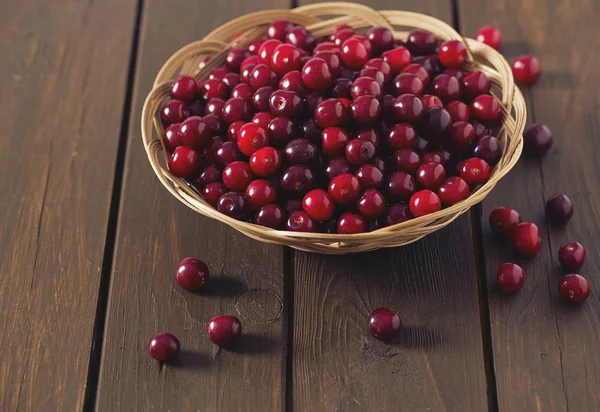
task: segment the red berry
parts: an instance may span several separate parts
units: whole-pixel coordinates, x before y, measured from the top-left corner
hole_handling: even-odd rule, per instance
[[[538,81],[541,71],[539,62],[537,58],[533,56],[528,55],[524,55],[517,58],[512,64],[512,69],[513,75],[516,81],[528,85],[534,85]]]
[[[354,234],[366,232],[367,224],[364,218],[360,214],[350,213],[346,212],[341,215],[337,223],[337,234]]]
[[[181,75],[174,79],[171,88],[170,94],[172,98],[186,102],[192,102],[196,99],[197,95],[196,82],[191,76]]]
[[[484,94],[476,97],[473,101],[471,105],[471,112],[474,117],[485,122],[494,122],[498,121],[501,115],[501,107],[499,102],[492,95]]]
[[[263,43],[266,40],[260,39],[255,39],[248,44],[248,51],[253,55],[257,55],[260,47]]]
[[[315,55],[319,52],[324,51],[330,51],[336,54],[337,55],[339,55],[340,51],[340,49],[334,42],[330,41],[329,42],[325,42],[317,44],[313,50],[313,52]]]
[[[461,201],[466,199],[470,194],[470,190],[468,185],[465,180],[459,177],[454,176],[450,177],[443,182],[438,189],[438,195],[443,204],[447,206],[451,206]]]
[[[402,73],[408,73],[416,75],[421,81],[422,82],[424,86],[428,86],[430,81],[430,76],[428,72],[423,66],[419,64],[413,63],[406,67],[402,70]]]
[[[357,207],[359,212],[368,219],[372,219],[376,218],[381,215],[384,211],[386,203],[384,197],[378,190],[374,189],[367,189],[363,194],[358,201]]]
[[[196,292],[201,291],[209,278],[209,270],[206,264],[201,260],[191,257],[189,257],[182,260],[178,265],[175,272],[175,279],[178,285],[182,288],[189,291]]]
[[[358,179],[350,173],[343,173],[333,178],[329,184],[329,188],[328,189],[329,193],[335,202],[339,204],[348,204],[354,202],[360,194],[360,184]]]
[[[410,213],[410,209],[408,205],[404,204],[394,205],[389,206],[384,214],[380,217],[379,221],[383,227],[391,226],[397,224],[407,221],[413,218],[412,214]]]
[[[378,99],[381,98],[382,94],[381,88],[378,83],[374,80],[368,77],[359,77],[353,82],[350,90],[352,99],[355,99],[360,96],[372,96]]]
[[[321,189],[313,189],[304,196],[302,204],[303,209],[313,219],[320,222],[329,220],[333,214],[335,206],[332,197],[325,191]]]
[[[367,38],[371,44],[375,54],[379,54],[383,52],[392,48],[394,44],[394,40],[392,32],[388,29],[384,27],[373,27],[367,31]]]
[[[403,72],[395,77],[392,83],[391,88],[392,94],[395,96],[399,96],[405,94],[411,94],[419,96],[423,94],[424,89],[424,85],[422,81],[415,74]]]
[[[272,145],[277,148],[283,148],[292,140],[296,133],[296,128],[294,124],[290,119],[282,117],[275,117],[270,121],[267,129],[268,133],[269,139]]]
[[[539,228],[534,224],[530,222],[525,222],[523,223],[519,223],[515,228],[512,235],[514,245],[517,251],[528,256],[533,256],[539,252],[541,248],[541,239],[539,233]]]
[[[238,148],[236,143],[228,141],[223,143],[216,151],[215,156],[216,161],[223,165],[226,165],[235,161],[241,159],[242,155]]]
[[[422,187],[428,189],[435,190],[441,185],[444,180],[446,176],[446,172],[443,165],[439,163],[435,162],[428,162],[420,165],[417,171],[416,179]]]
[[[435,77],[431,82],[430,87],[431,93],[437,96],[445,103],[455,100],[459,99],[461,95],[461,87],[460,83],[456,77],[445,74],[440,74]]]
[[[296,26],[290,30],[286,36],[286,42],[293,45],[298,48],[310,53],[313,51],[316,40],[311,32],[300,26]]]
[[[274,175],[279,169],[281,165],[281,158],[279,152],[272,147],[264,147],[257,150],[251,155],[249,163],[251,169],[254,174],[261,177],[269,177]]]
[[[395,170],[404,171],[411,174],[415,174],[418,168],[421,163],[421,159],[417,153],[413,150],[409,149],[399,149],[393,154],[392,158],[392,162],[394,166]]]
[[[161,111],[161,118],[164,124],[167,125],[183,122],[190,114],[190,110],[188,105],[182,101],[176,100],[169,100],[163,107]]]
[[[423,104],[418,96],[411,94],[405,94],[395,98],[393,105],[393,114],[396,121],[401,122],[406,122],[414,124],[419,120],[420,120],[424,112]]]
[[[302,69],[302,80],[305,85],[311,89],[320,90],[329,88],[333,81],[333,76],[325,60],[318,58],[312,58],[305,63]]]
[[[345,157],[343,158],[334,158],[329,161],[325,170],[325,174],[328,180],[332,180],[335,177],[341,174],[346,173],[351,173],[351,165]]]
[[[583,265],[585,261],[586,257],[586,250],[583,245],[577,242],[569,242],[562,245],[559,249],[559,253],[558,255],[561,266],[566,270],[570,270],[575,271],[580,269]]]
[[[330,36],[330,40],[338,47],[341,47],[344,42],[348,39],[356,34],[355,30],[350,27],[349,27],[344,28],[339,30],[337,30]]]
[[[501,46],[502,40],[501,32],[498,28],[491,26],[485,26],[480,29],[477,33],[475,39],[478,41],[488,45],[496,50],[499,50]]]
[[[451,101],[444,106],[446,110],[450,115],[452,123],[455,123],[461,121],[468,122],[470,119],[470,110],[468,106],[464,103],[458,100],[453,100],[455,101]]]
[[[287,230],[291,231],[304,232],[315,232],[316,228],[316,224],[312,218],[308,214],[302,210],[295,210],[291,212],[287,221]]]
[[[452,125],[450,130],[450,134],[452,145],[456,150],[461,151],[471,148],[476,138],[475,130],[471,124],[467,122],[463,121],[458,121]]]
[[[223,67],[219,67],[214,69],[209,73],[208,79],[221,79],[230,72],[227,68]]]
[[[444,107],[444,105],[440,98],[434,95],[428,94],[426,94],[420,97],[423,104],[423,108],[425,111],[432,107]]]
[[[548,199],[545,206],[545,212],[546,216],[551,222],[565,224],[573,215],[574,209],[571,201],[566,195],[562,194],[555,194]]]
[[[233,88],[231,92],[231,97],[238,97],[250,102],[251,102],[254,95],[254,92],[253,87],[246,83],[240,83]]]
[[[521,223],[521,217],[518,212],[510,208],[506,207],[498,207],[493,209],[489,217],[489,223],[491,228],[494,233],[501,235],[508,235],[512,234],[519,223]]]
[[[345,152],[345,148],[350,138],[346,130],[338,127],[328,127],[323,130],[321,135],[322,141],[322,150],[324,155],[328,157],[335,157],[343,155]]]
[[[438,53],[440,61],[445,67],[452,68],[459,68],[465,61],[467,57],[467,50],[464,44],[457,40],[448,40],[443,43],[440,47]]]
[[[491,83],[489,79],[485,74],[480,71],[474,71],[467,74],[462,80],[462,94],[464,98],[468,101],[472,101],[476,97],[480,95],[489,93],[491,87]]]
[[[383,173],[379,169],[374,166],[370,164],[361,165],[356,172],[356,177],[360,183],[360,187],[364,189],[369,188],[378,188],[382,186],[383,182]]]
[[[230,124],[237,121],[250,121],[253,115],[252,108],[249,102],[239,97],[235,98],[231,98],[226,101],[222,109],[222,118],[226,123]]]
[[[219,118],[220,119],[222,119],[222,112],[223,108],[225,105],[225,101],[219,98],[212,98],[207,104],[205,109],[205,113],[208,115],[213,115]]]
[[[204,82],[202,86],[201,94],[205,101],[210,101],[211,99],[218,98],[226,101],[229,96],[229,86],[220,79],[209,79]]]
[[[289,20],[283,19],[279,19],[272,22],[267,28],[266,35],[268,39],[276,39],[284,42],[286,36],[290,30],[292,30],[294,26]]]
[[[355,123],[364,126],[369,126],[376,123],[381,113],[381,104],[375,97],[362,95],[358,97],[351,102],[349,108],[350,116]]]
[[[276,191],[274,186],[269,181],[261,179],[257,179],[249,183],[245,191],[245,195],[248,205],[252,210],[256,210],[267,204],[276,202]]]
[[[314,164],[317,162],[318,154],[318,150],[316,146],[306,139],[294,139],[285,146],[284,153],[285,159],[290,164]]]
[[[502,153],[502,149],[501,144],[498,139],[492,136],[482,136],[477,143],[476,147],[474,148],[473,153],[475,157],[479,157],[485,160],[488,164],[493,165],[497,163],[501,159]]]
[[[271,112],[274,116],[278,116],[290,118],[293,118],[300,114],[303,109],[303,99],[295,91],[275,90],[272,94],[269,100],[269,105]]]
[[[257,64],[252,70],[249,75],[249,82],[252,87],[257,90],[263,87],[274,87],[278,85],[279,80],[276,73],[268,66],[265,64]],[[260,112],[261,111],[266,111],[261,108]]]
[[[291,71],[285,74],[281,79],[279,83],[279,89],[283,90],[292,91],[297,93],[302,96],[306,94],[307,90],[302,81],[302,74],[298,70],[294,71]]]
[[[388,340],[394,337],[402,328],[402,321],[396,313],[387,308],[380,307],[382,308],[375,309],[369,316],[368,321],[368,326],[371,333],[375,338],[382,340]]]
[[[374,158],[376,151],[375,145],[372,142],[361,139],[354,139],[349,142],[346,146],[345,151],[346,157],[351,164],[356,165],[360,165],[368,163]]]
[[[179,146],[174,151],[169,160],[169,169],[174,175],[183,178],[190,179],[195,177],[200,173],[201,160],[201,156],[198,152],[187,146]]]
[[[148,346],[148,352],[151,357],[159,361],[168,361],[177,357],[180,352],[180,342],[174,335],[167,333],[156,333],[150,340]]]
[[[282,174],[280,178],[280,185],[283,190],[288,193],[297,196],[303,195],[307,192],[315,187],[317,179],[313,170],[304,165],[293,165],[286,169]]]
[[[368,61],[365,65],[363,70],[368,69],[375,69],[383,75],[383,82],[386,83],[391,80],[392,76],[391,66],[381,58],[373,58]]]
[[[248,57],[251,55],[250,50],[243,48],[232,48],[227,51],[225,58],[225,64],[228,69],[235,72],[239,72],[241,63]],[[228,76],[224,76],[223,79],[224,79]]]
[[[524,141],[524,150],[528,155],[539,156],[548,151],[553,146],[553,136],[550,130],[547,126],[540,124],[530,124],[525,130],[523,135]]]
[[[395,201],[408,201],[415,192],[417,184],[415,178],[411,175],[403,171],[399,171],[391,174],[388,180],[387,187],[387,192],[390,198]]]
[[[264,42],[263,42],[258,51],[258,56],[264,64],[270,64],[273,54],[275,50],[278,46],[282,44],[282,41],[278,39],[270,39]],[[259,63],[254,63],[257,64]]]
[[[326,63],[333,77],[339,77],[341,70],[341,64],[340,60],[339,55],[331,51],[321,51],[314,54],[314,56],[323,59]]]
[[[215,182],[221,181],[221,177],[222,173],[221,170],[214,165],[210,165],[205,168],[197,179],[197,183],[200,185],[204,185]]]
[[[441,208],[441,203],[440,199],[438,195],[430,190],[421,190],[412,195],[410,199],[409,205],[411,213],[416,217],[418,217],[433,213],[439,211]]]
[[[369,50],[369,46],[363,40],[356,36],[346,39],[342,45],[340,55],[342,60],[346,66],[352,69],[361,69],[367,61],[371,58],[371,54]]]
[[[588,281],[582,276],[578,274],[569,274],[562,277],[559,282],[559,293],[562,298],[574,303],[582,303],[587,299],[590,293],[590,289]]]
[[[314,113],[314,117],[317,124],[322,128],[340,126],[346,119],[345,109],[342,103],[339,99],[327,99],[319,103]]]
[[[460,169],[460,175],[468,184],[472,185],[476,185],[485,184],[489,179],[491,172],[491,168],[485,160],[478,158],[472,158],[465,160]]]
[[[408,148],[409,149],[414,147],[417,141],[416,137],[416,133],[414,129],[410,124],[402,123],[397,123],[390,128],[388,132],[387,141],[390,147],[396,150],[404,148]]]
[[[232,347],[238,340],[242,333],[242,325],[238,318],[231,316],[216,316],[211,318],[207,324],[206,329],[210,340],[216,345],[220,347]]]
[[[222,196],[227,192],[227,188],[220,182],[211,182],[204,187],[201,192],[204,199],[210,204],[214,207],[216,207],[221,196]]]
[[[391,74],[396,75],[402,72],[403,68],[404,69],[412,63],[412,57],[410,51],[406,48],[401,46],[389,51],[384,52],[381,56],[384,62],[388,63],[391,69]]]
[[[252,119],[252,123],[254,123],[258,125],[266,131],[268,131],[268,126],[271,121],[274,117],[271,113],[267,112],[258,112],[260,113],[256,113]],[[238,133],[240,128],[246,123],[242,123],[242,124],[238,126]],[[235,122],[239,124],[241,122]],[[237,137],[237,132],[236,135]]]
[[[290,44],[280,44],[275,48],[270,61],[271,68],[280,76],[282,76],[291,71],[300,69],[301,63],[301,55],[297,48]]]
[[[437,45],[437,41],[435,37],[432,33],[419,29],[415,29],[409,33],[406,43],[407,48],[414,54],[419,55],[425,55],[435,53]]]
[[[503,292],[508,293],[515,293],[523,287],[525,278],[524,273],[521,267],[511,262],[502,264],[498,269],[497,274],[497,280],[498,286]]]
[[[255,220],[257,224],[267,227],[275,229],[282,229],[285,223],[286,219],[286,214],[284,210],[278,205],[274,204],[267,204],[262,207],[258,212]]]
[[[173,152],[176,148],[182,145],[180,130],[180,123],[175,123],[166,127],[163,134],[163,140],[166,147],[169,152]]]
[[[223,184],[229,189],[235,191],[244,191],[253,178],[251,170],[247,162],[240,161],[235,161],[225,166],[222,174]]]
[[[264,129],[255,123],[247,123],[241,127],[238,133],[237,144],[240,151],[245,155],[249,156],[259,149],[268,145],[269,143],[268,135]]]

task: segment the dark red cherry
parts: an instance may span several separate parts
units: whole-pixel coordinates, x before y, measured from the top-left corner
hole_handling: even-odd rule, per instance
[[[311,32],[300,26],[296,26],[289,31],[286,36],[286,42],[293,45],[298,48],[310,53],[313,51],[316,41],[314,37]]]
[[[209,338],[214,344],[220,347],[231,347],[238,341],[242,333],[242,325],[238,318],[231,316],[214,316],[208,321],[206,328]]]
[[[376,189],[367,189],[358,200],[357,207],[359,212],[368,219],[374,219],[381,215],[384,211],[386,203],[384,196]]]
[[[477,33],[475,39],[478,41],[488,45],[496,50],[499,50],[501,46],[502,40],[501,32],[498,28],[491,26],[483,26]]]
[[[499,101],[491,95],[487,94],[483,94],[476,97],[471,104],[471,114],[476,118],[482,121],[487,122],[495,122],[499,120],[501,115],[501,107]]]
[[[205,113],[208,115],[214,115],[220,119],[222,119],[222,112],[223,108],[225,105],[225,101],[219,98],[214,98],[209,101],[208,101],[206,106],[205,109]]]
[[[240,83],[233,88],[231,92],[231,97],[238,97],[251,102],[255,92],[254,93],[253,87],[248,84],[244,83]]]
[[[437,41],[434,35],[429,32],[420,29],[416,29],[409,33],[406,43],[406,47],[414,54],[419,55],[425,55],[435,53],[437,45]]]
[[[217,67],[211,71],[208,77],[208,79],[221,79],[230,72],[227,68],[223,67]]]
[[[376,309],[369,315],[368,322],[368,326],[371,333],[375,338],[382,340],[388,340],[394,337],[402,328],[402,321],[396,313],[387,308],[383,307]]]
[[[216,207],[221,196],[222,196],[227,192],[227,188],[220,182],[213,182],[206,185],[201,191],[202,197],[210,204],[214,207]]]
[[[246,210],[246,203],[244,198],[241,193],[235,192],[228,192],[220,197],[217,205],[217,209],[219,212],[235,219],[239,219],[245,214]]]
[[[344,155],[346,146],[350,139],[350,137],[346,131],[347,130],[337,127],[328,127],[323,130],[321,135],[322,143],[322,151],[325,156],[330,157],[336,157]]]
[[[185,103],[181,101],[177,100],[169,100],[163,107],[161,111],[161,119],[165,125],[170,125],[176,123],[180,123],[184,121],[190,114],[189,110],[189,106]]]
[[[201,92],[202,96],[205,101],[209,101],[214,98],[218,98],[225,101],[229,96],[229,86],[220,79],[208,79],[203,83]]]
[[[371,51],[369,50],[370,44],[367,40],[365,41],[357,36],[353,36],[343,42],[340,51],[340,56],[344,64],[351,69],[361,69],[371,57]]]
[[[241,63],[240,68],[240,81],[244,83],[248,83],[249,76],[249,72],[255,65],[265,63],[260,56],[256,55],[251,55],[253,56],[248,57]],[[261,45],[262,47],[262,42]],[[260,50],[260,45],[259,48]],[[257,52],[258,54],[258,49]]]
[[[377,150],[381,144],[381,137],[377,129],[378,128],[363,128],[355,131],[355,136],[357,139],[361,139],[369,141],[373,143]]]
[[[350,116],[355,123],[364,126],[369,126],[376,123],[381,113],[381,104],[375,97],[363,95],[356,98],[350,103],[349,110]]]
[[[342,97],[347,98],[351,98],[350,90],[352,85],[352,80],[343,78],[339,78],[334,80],[334,85],[332,91],[332,97],[338,98]]]
[[[441,185],[444,180],[446,176],[446,172],[444,167],[442,164],[435,162],[430,162],[426,163],[422,163],[419,167],[417,171],[416,178],[420,185],[424,188],[428,189],[435,190]]]
[[[193,257],[187,257],[180,262],[177,267],[175,273],[175,279],[178,285],[182,288],[189,291],[196,292],[201,291],[209,278],[209,270],[205,262]]]
[[[412,195],[409,202],[410,211],[415,217],[419,217],[439,211],[441,208],[441,203],[440,199],[436,193],[430,190],[421,190]]]
[[[346,145],[345,152],[346,157],[349,162],[354,165],[360,165],[365,164],[371,162],[375,155],[376,150],[375,146],[372,142],[361,139],[353,139]]]
[[[481,122],[476,119],[472,119],[471,122],[475,130],[477,138],[481,138],[484,136],[493,134],[492,133],[492,131],[490,127],[484,123]]]
[[[383,75],[383,83],[386,83],[390,81],[392,77],[392,73],[391,66],[381,58],[373,58],[368,61],[361,72],[367,69],[374,69]],[[367,76],[370,77],[372,76]]]
[[[448,68],[444,70],[443,69],[442,74],[446,74],[453,77],[456,77],[461,83],[465,75],[465,73],[459,69],[454,69]]]
[[[275,117],[270,121],[267,129],[270,142],[274,147],[282,149],[295,137],[296,133],[296,128],[291,120],[287,118],[283,117]]]
[[[327,99],[319,103],[314,113],[315,122],[322,128],[333,127],[341,125],[346,119],[345,109],[342,103],[339,99]]]
[[[279,79],[274,71],[270,67],[265,64],[259,64],[254,67],[250,73],[249,78],[249,82],[252,87],[256,90],[267,86],[271,87],[275,87],[278,85]]]
[[[534,85],[539,78],[541,71],[540,64],[537,58],[533,56],[528,55],[524,55],[517,58],[512,64],[512,72],[514,77],[516,81],[522,83],[526,85]]]
[[[257,55],[260,47],[263,43],[266,40],[262,39],[255,39],[248,43],[248,51],[253,55]]]
[[[381,86],[374,80],[368,77],[359,77],[353,82],[350,90],[352,99],[355,99],[360,96],[372,96],[378,99],[382,96]]]
[[[163,141],[166,147],[169,152],[173,152],[176,148],[182,145],[180,131],[180,123],[175,123],[165,128],[163,135]]]
[[[244,191],[253,178],[252,172],[247,162],[240,161],[236,161],[225,166],[222,175],[224,185],[231,190],[238,191]]]
[[[307,90],[302,81],[302,76],[300,71],[291,71],[285,74],[281,79],[279,83],[279,89],[284,90],[295,92],[302,96],[306,94]]]
[[[419,97],[413,94],[405,94],[395,98],[393,105],[393,115],[396,121],[401,122],[405,122],[415,124],[419,120],[420,120],[424,112],[423,105]]]
[[[252,119],[252,123],[254,123],[258,125],[266,131],[268,131],[268,126],[271,121],[274,117],[271,113],[267,112],[259,112],[254,115]]]
[[[234,72],[239,72],[241,63],[248,57],[251,55],[250,51],[246,48],[232,48],[227,51],[225,58],[225,64],[228,69]],[[222,78],[225,79],[226,75]]]
[[[260,208],[260,209],[257,213],[255,221],[259,225],[279,230],[283,228],[286,222],[287,214],[279,205],[273,204],[267,204]]]
[[[339,55],[331,51],[321,51],[314,54],[314,57],[322,59],[325,61],[333,77],[339,77],[341,70],[341,64],[340,60]]]
[[[268,26],[266,31],[266,35],[268,39],[276,39],[280,41],[284,41],[286,36],[289,31],[293,29],[293,24],[289,20],[283,19],[277,19]]]
[[[215,157],[216,161],[223,165],[226,165],[242,158],[242,155],[237,146],[237,143],[229,141],[224,143],[216,150]]]
[[[415,74],[403,72],[395,77],[392,83],[391,88],[392,94],[395,96],[399,96],[405,94],[411,94],[419,96],[423,94],[424,89],[424,85],[422,81]]]
[[[456,77],[450,76],[446,74],[438,74],[431,82],[430,87],[431,93],[437,96],[445,103],[455,100],[459,99],[461,95],[461,87],[460,83]]]
[[[305,212],[313,219],[320,222],[330,219],[334,212],[335,206],[334,202],[329,193],[321,189],[313,189],[306,194],[303,199],[302,206]]]
[[[224,123],[217,115],[208,114],[203,117],[203,121],[208,125],[212,136],[222,136],[225,134],[227,127]]]
[[[270,109],[274,116],[281,116],[291,118],[295,117],[300,114],[303,108],[303,99],[295,92],[282,90],[278,90],[273,92],[269,100]]]
[[[274,186],[269,181],[261,179],[256,179],[249,183],[245,191],[245,198],[250,209],[256,210],[267,204],[274,203],[276,200],[276,191]]]
[[[264,64],[270,64],[273,54],[275,50],[278,46],[282,44],[282,41],[278,39],[270,39],[264,42],[263,42],[258,51],[258,56]],[[259,64],[258,62],[254,64]]]
[[[409,149],[400,149],[395,151],[391,159],[394,166],[395,170],[404,171],[411,174],[415,174],[418,168],[421,163],[421,159],[417,153],[413,150]]]
[[[272,147],[264,147],[259,149],[252,154],[249,162],[250,168],[255,175],[262,177],[269,177],[274,175],[279,169],[281,165],[281,157],[278,151]]]
[[[502,148],[500,143],[498,139],[493,136],[483,136],[477,143],[474,149],[473,153],[475,157],[479,157],[485,160],[489,165],[494,165],[501,159],[502,153]]]
[[[346,212],[342,214],[337,222],[337,228],[336,232],[339,234],[353,234],[362,233],[366,231],[367,227],[367,223],[365,219],[359,214]]]
[[[476,138],[475,130],[471,124],[464,121],[460,121],[455,123],[451,125],[450,133],[451,141],[452,145],[456,150],[461,151],[471,148]]]
[[[228,141],[229,141],[237,142],[237,138],[240,128],[247,122],[243,121],[236,121],[229,125],[226,135]]]
[[[174,151],[169,160],[169,170],[176,176],[187,179],[191,179],[197,176],[200,172],[201,160],[201,155],[193,149],[187,146],[179,146]]]
[[[444,107],[444,105],[440,98],[434,95],[427,94],[420,96],[420,97],[423,104],[423,108],[425,111],[432,107]]]
[[[523,223],[519,223],[514,229],[512,235],[513,243],[517,251],[528,256],[533,256],[539,252],[541,248],[541,240],[538,226],[530,222],[525,222]]]
[[[416,186],[417,184],[415,178],[411,175],[403,171],[399,171],[391,174],[388,180],[387,185],[387,192],[390,198],[395,201],[405,201],[409,200],[416,190]]]
[[[559,282],[559,294],[562,298],[567,300],[572,303],[582,303],[587,299],[590,293],[590,289],[588,281],[582,276],[578,274],[569,274],[562,277]]]
[[[247,123],[241,127],[238,133],[237,144],[240,151],[244,154],[248,156],[252,155],[254,152],[263,147],[268,146],[269,140],[267,133],[263,128],[255,123]]]
[[[282,172],[280,179],[280,185],[282,189],[290,194],[298,196],[303,195],[310,190],[316,188],[317,179],[313,170],[304,165],[293,165]]]
[[[521,267],[511,262],[502,264],[498,269],[497,274],[497,282],[499,289],[506,293],[515,293],[523,287],[525,278],[524,273]]]
[[[316,54],[321,51],[330,51],[338,55],[339,55],[340,51],[340,48],[332,41],[328,41],[330,42],[326,42],[318,43],[313,50],[313,53]]]
[[[414,75],[418,77],[426,88],[430,81],[430,76],[428,72],[422,65],[413,63],[406,67],[402,70],[402,73],[409,73]]]
[[[364,165],[360,166],[356,172],[356,177],[360,183],[360,187],[364,189],[371,188],[378,188],[382,187],[384,175],[379,169],[369,163]]]
[[[478,158],[471,158],[464,161],[460,169],[460,175],[468,184],[473,185],[478,185],[485,184],[489,179],[491,172],[491,168],[485,160]]]
[[[459,68],[465,61],[467,57],[467,50],[464,44],[457,40],[446,40],[440,47],[438,51],[439,58],[441,63],[446,67],[451,68]]]
[[[509,235],[513,233],[516,227],[521,221],[521,217],[518,212],[510,208],[506,207],[498,207],[493,209],[489,217],[489,223],[491,228],[494,233],[501,235]]]
[[[201,173],[197,180],[198,185],[206,185],[215,182],[221,181],[222,172],[217,166],[213,165],[208,165]]]
[[[527,155],[539,156],[547,152],[552,147],[553,141],[553,136],[549,128],[542,124],[532,124],[527,127],[523,135],[524,141],[524,146],[523,148]]]
[[[356,33],[354,29],[350,27],[347,27],[336,31],[330,36],[330,40],[338,47],[341,47],[344,42],[348,39],[356,34]]]
[[[180,352],[180,342],[175,336],[169,333],[158,333],[152,336],[148,344],[148,352],[151,357],[159,361],[165,362],[176,358]]]
[[[480,71],[474,71],[467,74],[462,80],[462,94],[464,98],[468,101],[472,101],[476,97],[480,95],[489,93],[491,87],[491,83],[489,79],[485,74]]]
[[[450,130],[451,126],[451,119],[449,114],[444,108],[438,107],[432,107],[425,112],[424,120],[423,125],[431,134],[435,135],[439,135],[444,134]]]
[[[572,203],[570,199],[564,194],[555,194],[548,199],[545,206],[545,212],[546,216],[551,222],[563,224],[567,222],[573,215],[574,208]]]
[[[312,58],[305,63],[302,69],[302,80],[305,85],[311,89],[320,90],[329,88],[333,81],[333,76],[325,60],[318,58]]]
[[[388,63],[391,69],[392,76],[398,75],[404,69],[412,63],[412,57],[410,51],[406,48],[401,46],[385,52],[381,56],[384,62]]]
[[[280,44],[275,49],[272,55],[270,63],[271,68],[280,76],[282,76],[291,71],[300,69],[301,63],[301,55],[298,49],[294,46],[290,44]]]
[[[585,261],[586,257],[586,250],[583,245],[577,242],[568,242],[560,246],[558,255],[559,261],[562,267],[566,270],[576,271],[580,269],[583,265]]]
[[[445,106],[446,111],[447,110],[451,118],[453,124],[460,121],[468,122],[470,119],[470,110],[468,106],[463,102],[458,100],[448,102]]]
[[[334,158],[329,161],[325,170],[325,174],[328,180],[330,181],[335,177],[341,174],[351,172],[352,166],[344,156],[339,158]]]
[[[295,210],[290,213],[286,226],[288,231],[305,232],[315,232],[316,228],[316,223],[305,211],[301,210]]]
[[[406,204],[400,204],[398,205],[393,205],[389,206],[379,220],[380,224],[384,227],[390,226],[404,222],[414,218],[410,212],[410,207]]]
[[[470,194],[470,190],[468,185],[466,181],[459,177],[453,176],[445,180],[439,187],[437,192],[439,197],[443,204],[447,206],[451,206],[454,204],[466,199]]]
[[[231,98],[227,101],[223,107],[222,112],[222,118],[226,123],[230,124],[236,121],[250,121],[252,117],[253,113],[252,108],[249,102],[241,98],[237,97],[238,98]]]
[[[306,164],[308,165],[316,163],[318,155],[318,151],[316,146],[306,139],[294,139],[287,144],[284,150],[284,154],[286,161],[290,164]]]
[[[182,75],[175,78],[172,84],[170,94],[172,98],[186,102],[192,102],[196,99],[197,95],[196,82],[191,76]]]
[[[392,48],[394,44],[394,39],[392,34],[390,30],[384,27],[373,27],[367,31],[366,36],[372,46],[374,54],[380,54],[383,52]]]
[[[328,189],[329,193],[335,202],[339,204],[348,204],[354,202],[360,194],[360,184],[358,179],[350,173],[344,173],[334,177],[330,182]]]

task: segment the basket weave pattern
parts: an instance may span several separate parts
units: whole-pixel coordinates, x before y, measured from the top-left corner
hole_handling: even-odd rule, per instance
[[[204,39],[187,45],[175,53],[162,67],[156,78],[153,89],[148,96],[143,107],[141,126],[143,142],[151,164],[160,181],[180,201],[194,210],[210,218],[218,220],[259,241],[289,246],[304,251],[332,254],[354,253],[409,244],[449,224],[474,205],[482,201],[504,175],[515,165],[521,154],[523,142],[522,135],[526,120],[526,106],[522,94],[515,85],[511,70],[505,59],[495,50],[472,39],[464,39],[452,27],[437,19],[421,14],[402,11],[376,11],[368,7],[352,3],[336,3],[312,4],[291,10],[274,10],[252,13],[233,20],[212,31]],[[346,24],[357,29],[378,26],[388,27],[396,39],[406,39],[409,30],[418,28],[431,32],[442,41],[452,39],[463,41],[467,45],[468,55],[464,68],[470,70],[481,70],[491,79],[494,94],[502,104],[502,124],[497,137],[502,144],[503,151],[501,160],[494,168],[490,180],[473,192],[469,198],[441,211],[368,233],[345,235],[280,231],[249,223],[236,220],[218,212],[202,198],[196,190],[182,179],[171,174],[167,166],[167,152],[162,140],[163,128],[160,119],[160,109],[169,96],[172,78],[180,74],[192,75],[198,80],[204,80],[213,69],[223,65],[226,51],[232,47],[240,47],[263,35],[268,24],[277,19],[286,19],[311,31],[316,38],[331,34],[337,25]],[[207,55],[214,55],[199,71],[198,67]],[[241,32],[245,33],[232,42],[234,35]]]

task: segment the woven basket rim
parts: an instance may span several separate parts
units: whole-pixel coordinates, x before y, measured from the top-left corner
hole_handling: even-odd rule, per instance
[[[353,3],[336,2],[313,4],[292,9],[272,10],[251,13],[234,19],[210,32],[203,40],[193,42],[183,47],[171,56],[159,71],[152,90],[147,97],[142,110],[142,139],[152,167],[160,181],[178,199],[192,209],[210,218],[220,221],[251,237],[265,242],[291,246],[298,249],[326,253],[346,253],[376,249],[380,247],[392,247],[410,243],[449,224],[473,206],[483,200],[496,184],[516,163],[520,157],[523,144],[522,133],[525,125],[526,107],[522,93],[515,85],[509,65],[501,54],[487,45],[468,38],[464,38],[449,25],[433,17],[413,12],[391,10],[378,12],[366,6]],[[167,155],[166,149],[162,140],[162,126],[158,118],[158,110],[168,94],[173,76],[179,73],[194,74],[197,80],[205,78],[212,69],[222,64],[225,53],[229,48],[246,44],[264,33],[264,27],[276,18],[286,18],[296,24],[302,24],[318,37],[333,31],[333,27],[343,23],[358,28],[380,25],[391,29],[396,38],[407,35],[407,31],[396,31],[394,27],[419,28],[432,32],[441,39],[456,39],[464,42],[468,51],[468,58],[464,68],[481,70],[489,77],[497,92],[501,92],[502,125],[498,136],[503,143],[502,160],[495,166],[488,182],[474,190],[467,199],[437,212],[369,232],[349,235],[296,232],[277,230],[234,219],[219,212],[204,201],[196,190],[184,180],[173,176],[166,165],[166,156],[161,162],[159,154]],[[193,68],[205,54],[214,54],[213,58],[200,70]],[[234,30],[245,30],[243,35],[230,42]],[[324,15],[342,16],[324,20],[318,18]],[[154,139],[153,126],[158,137]]]

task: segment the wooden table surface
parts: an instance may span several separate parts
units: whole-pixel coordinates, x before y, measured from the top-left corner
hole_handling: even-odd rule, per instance
[[[0,146],[0,331],[0,411],[318,411],[600,411],[600,247],[595,237],[600,231],[600,46],[597,25],[600,18],[599,1],[517,0],[376,0],[363,2],[377,9],[405,9],[430,14],[450,23],[468,37],[486,23],[502,29],[507,59],[530,52],[541,60],[543,74],[536,88],[525,89],[530,121],[546,123],[555,135],[555,147],[541,160],[522,160],[480,206],[435,234],[407,247],[341,257],[310,254],[256,242],[221,224],[199,216],[181,205],[162,187],[152,171],[141,143],[139,124],[142,103],[160,66],[174,51],[230,19],[255,10],[293,7],[291,0],[220,1],[148,0],[3,0],[0,15]],[[498,263],[515,258],[509,248],[492,238],[485,218],[492,208],[500,205],[513,206],[542,229],[543,251],[531,261],[519,260],[528,275],[524,289],[514,296],[499,295],[494,279]],[[561,272],[555,258],[560,243],[577,239],[589,249],[585,270],[593,291],[586,303],[577,308],[559,301],[556,284]],[[216,313],[241,316],[246,332],[238,349],[215,354],[205,332],[205,322]],[[208,261],[213,277],[208,290],[199,297],[174,287],[173,268],[181,258],[194,255]],[[385,305],[399,312],[406,325],[397,341],[387,345],[369,337],[365,323],[370,310]],[[161,366],[146,354],[146,344],[152,333],[165,330],[177,335],[185,348],[178,363]],[[543,219],[544,200],[557,191],[569,194],[577,210],[567,227],[549,227]]]

